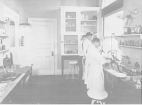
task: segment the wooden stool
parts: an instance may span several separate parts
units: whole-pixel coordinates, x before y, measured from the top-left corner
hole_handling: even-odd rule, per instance
[[[88,90],[87,93],[90,98],[92,98],[92,100],[91,104],[94,105],[95,101],[96,103],[97,104],[104,104],[106,103],[102,101],[108,97],[108,93],[105,91],[101,91],[95,90],[91,89],[93,90]]]
[[[79,73],[78,62],[76,61],[71,61],[69,62],[70,68],[70,69],[68,73],[67,72],[66,81],[67,79],[69,74],[72,74],[73,84],[74,82],[74,78],[75,80],[74,74],[75,76],[75,72],[77,69],[77,73],[79,77]]]

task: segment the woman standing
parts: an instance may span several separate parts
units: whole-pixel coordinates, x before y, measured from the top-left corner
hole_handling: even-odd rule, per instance
[[[105,60],[101,54],[100,56],[100,53],[98,49],[99,46],[101,45],[100,40],[99,38],[93,38],[92,42],[93,43],[89,45],[91,46],[89,46],[86,58],[86,63],[88,66],[88,70],[89,68],[87,75],[87,89],[91,89],[95,90],[94,89],[99,91],[103,91],[105,90],[104,87],[104,75],[103,68],[103,64],[107,63],[111,63],[110,62],[109,60]]]

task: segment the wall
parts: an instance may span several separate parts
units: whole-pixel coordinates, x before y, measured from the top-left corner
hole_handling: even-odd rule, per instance
[[[0,0],[0,3],[5,5],[14,11],[19,14],[20,18],[20,21],[23,16],[23,7],[21,1],[22,0]]]
[[[58,61],[57,68],[60,69],[61,67],[61,49],[60,42],[61,44],[60,39],[61,39],[60,36],[60,12],[59,7],[62,6],[89,6],[87,7],[92,6],[98,6],[99,2],[99,0],[23,0],[25,1],[21,2],[23,4],[24,12],[24,17],[22,21],[25,22],[27,22],[27,18],[56,18],[57,20],[57,26],[58,24],[57,28],[58,34],[57,33],[58,37],[57,35],[58,40],[57,44],[58,58],[56,59],[58,59],[57,63]]]
[[[61,40],[60,35],[60,14],[59,7],[62,6],[82,6],[91,7],[89,6],[94,7],[99,6],[99,0],[0,0],[3,4],[7,6],[19,14],[20,18],[20,23],[28,22],[28,18],[56,18],[57,20],[58,35],[57,33],[58,36],[57,38],[58,38],[57,46],[58,59],[57,57],[58,61],[57,61],[58,63],[57,68],[60,69],[61,67],[61,53],[60,38]]]
[[[128,14],[130,10],[138,9],[136,10],[138,10],[138,14],[136,15],[134,15],[134,19],[133,22],[130,27],[134,27],[133,26],[141,24],[142,26],[142,0],[123,0],[123,5],[124,13],[124,17]],[[131,57],[132,63],[132,64],[136,62],[137,60],[140,64],[142,68],[142,49],[131,49],[127,48],[122,50],[125,56],[126,55],[127,55]],[[136,38],[135,36],[136,41],[138,38],[136,40]]]

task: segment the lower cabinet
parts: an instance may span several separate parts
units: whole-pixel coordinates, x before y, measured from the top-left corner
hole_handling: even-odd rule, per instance
[[[9,94],[3,101],[2,104],[28,104],[30,102],[31,98],[31,74],[30,69],[21,80],[20,82],[19,80],[19,82],[13,89]]]

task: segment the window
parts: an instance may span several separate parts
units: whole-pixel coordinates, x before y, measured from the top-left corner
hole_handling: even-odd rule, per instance
[[[113,32],[115,35],[122,35],[123,33],[123,10],[120,10],[110,15],[104,17],[104,36],[111,36]]]
[[[123,33],[123,10],[120,10],[116,12],[104,17],[104,37],[109,36],[111,36],[113,32],[115,35],[122,35]],[[121,57],[122,53],[118,46],[118,41],[113,37],[107,37],[103,42],[103,48],[104,52],[108,53],[108,52],[112,51],[110,52],[114,51],[116,52],[116,56],[120,61],[121,59]]]

